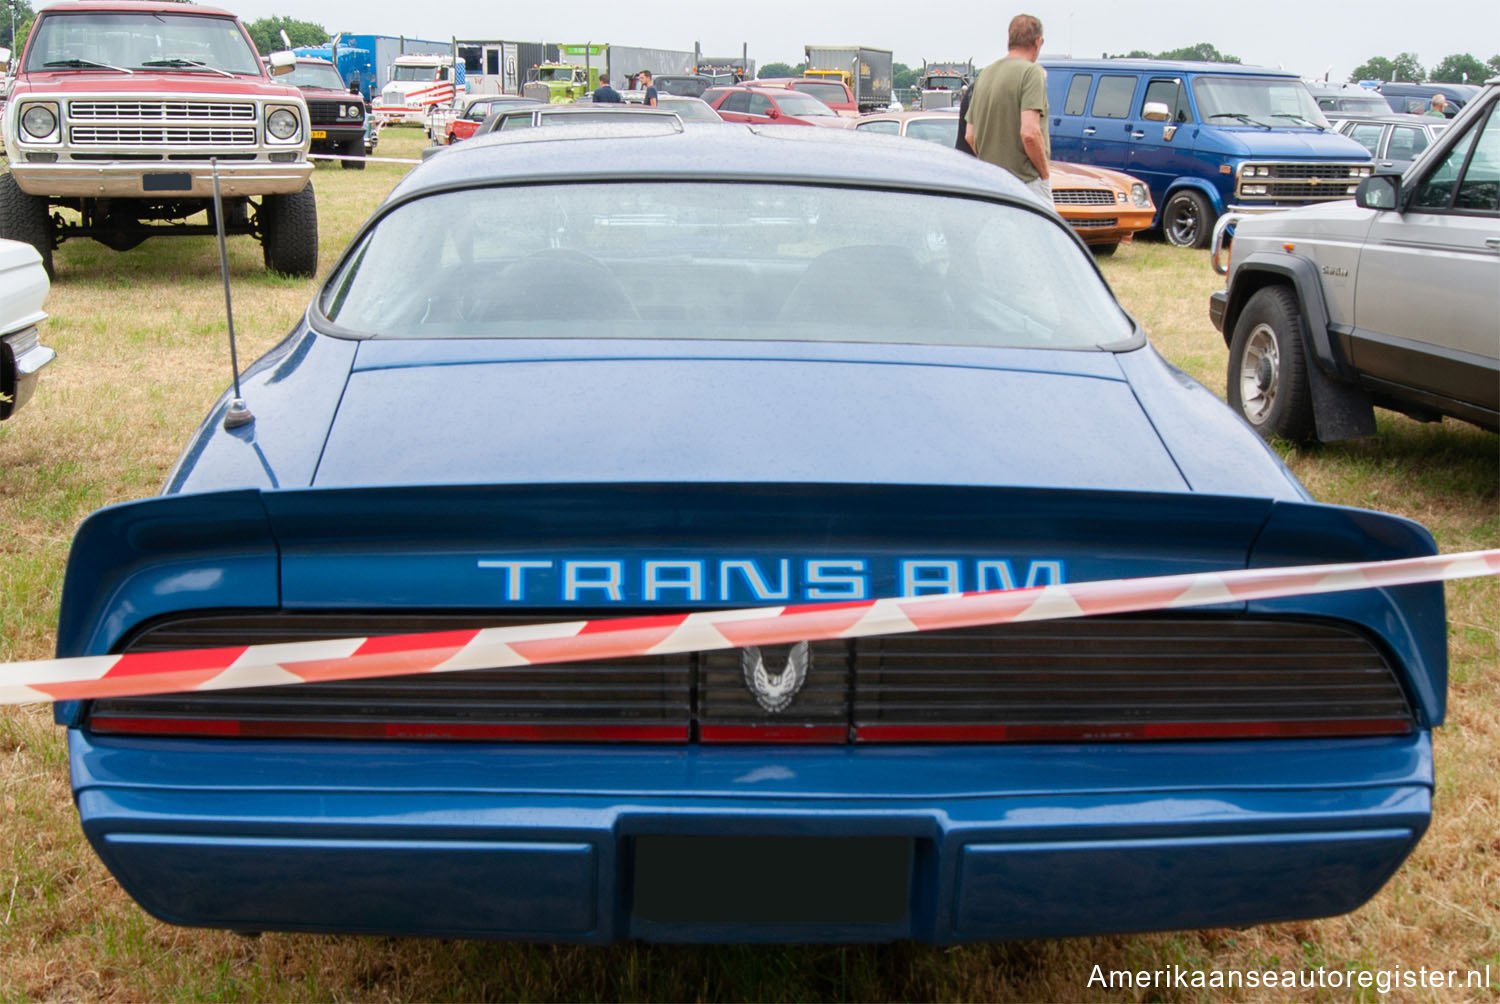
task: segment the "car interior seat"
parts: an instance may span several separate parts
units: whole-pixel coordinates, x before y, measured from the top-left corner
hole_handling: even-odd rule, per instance
[[[921,265],[909,249],[892,245],[855,245],[833,249],[814,258],[788,294],[780,310],[779,321],[867,326],[880,328],[942,325],[948,319],[948,304],[939,281],[923,282]]]
[[[639,314],[625,287],[608,267],[593,257],[575,250],[556,248],[541,251],[512,263],[499,273],[483,299],[508,320],[553,320],[558,321],[597,320],[638,320]]]

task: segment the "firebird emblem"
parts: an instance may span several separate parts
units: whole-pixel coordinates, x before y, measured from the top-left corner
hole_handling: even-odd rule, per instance
[[[805,641],[792,645],[785,668],[780,674],[773,678],[767,671],[759,648],[754,646],[743,648],[741,655],[742,670],[747,687],[759,705],[770,713],[779,713],[789,706],[804,684],[810,663],[810,645]]]

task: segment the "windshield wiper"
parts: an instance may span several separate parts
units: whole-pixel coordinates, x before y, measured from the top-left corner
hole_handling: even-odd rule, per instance
[[[1320,130],[1321,131],[1326,131],[1324,127],[1320,125],[1308,118],[1299,114],[1291,113],[1274,113],[1272,117],[1293,119]]]
[[[43,68],[56,68],[60,67],[75,68],[97,67],[117,71],[130,75],[134,75],[134,71],[126,68],[83,58],[72,58],[47,61],[42,64]]]
[[[1244,113],[1236,112],[1222,112],[1212,114],[1207,117],[1210,119],[1225,117],[1232,118],[1248,125],[1258,126],[1270,130],[1270,126]]]
[[[194,67],[212,71],[233,79],[235,75],[229,72],[200,61],[178,57],[144,60],[140,65],[144,67]]]

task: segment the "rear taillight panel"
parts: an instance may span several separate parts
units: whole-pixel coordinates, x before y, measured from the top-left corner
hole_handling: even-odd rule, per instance
[[[738,650],[94,701],[87,726],[96,733],[258,738],[274,737],[515,742],[786,743],[919,743],[1088,742],[1405,734],[1414,727],[1412,708],[1392,663],[1363,631],[1335,622],[1246,616],[1178,615],[1085,619],[814,643],[795,659],[787,645],[750,653]],[[131,637],[126,650],[136,652],[492,626],[563,618],[465,613],[431,615],[254,613],[184,616],[155,622]]]

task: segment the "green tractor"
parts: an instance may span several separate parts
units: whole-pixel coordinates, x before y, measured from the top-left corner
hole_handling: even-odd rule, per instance
[[[526,97],[551,103],[565,103],[575,101],[598,88],[599,67],[559,63],[543,63],[534,68],[535,77],[524,85],[523,92]]]

